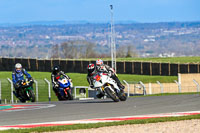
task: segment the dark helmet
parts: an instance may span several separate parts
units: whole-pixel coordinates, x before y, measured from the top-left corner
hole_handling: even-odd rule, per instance
[[[89,74],[90,72],[90,74],[93,73],[95,71],[95,67],[94,64],[89,64],[87,68]]]
[[[52,71],[53,71],[54,74],[58,73],[60,71],[60,67],[58,66],[54,66]]]

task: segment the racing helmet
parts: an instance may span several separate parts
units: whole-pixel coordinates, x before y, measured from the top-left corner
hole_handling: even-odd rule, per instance
[[[20,73],[22,69],[22,65],[20,63],[16,63],[18,64],[15,64],[15,71],[18,73]]]
[[[53,71],[54,74],[56,74],[60,71],[60,67],[58,66],[54,66],[52,71]]]
[[[93,73],[95,70],[95,65],[93,64],[89,64],[87,68],[89,74]]]
[[[103,61],[101,59],[97,59],[99,60],[96,60],[96,65],[99,66],[103,65]]]

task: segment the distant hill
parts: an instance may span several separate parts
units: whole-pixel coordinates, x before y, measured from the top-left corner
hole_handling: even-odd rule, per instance
[[[64,42],[75,41],[85,41],[90,42],[96,46],[102,49],[94,49],[101,53],[103,52],[108,53],[110,49],[109,48],[110,26],[109,22],[99,22],[77,21],[35,21],[37,22],[32,22],[13,24],[0,24],[0,56],[18,57],[22,56],[21,49],[17,52],[16,47],[24,48],[23,56],[30,56],[29,51],[35,51],[35,53],[30,55],[33,57],[49,58],[51,54],[51,47],[57,44],[59,45]],[[130,49],[126,49],[131,46],[131,52],[134,52],[141,57],[160,57],[183,56],[200,56],[200,22],[170,22],[148,23],[139,23],[132,21],[120,21],[115,23],[115,29],[116,45],[118,52],[124,55]]]

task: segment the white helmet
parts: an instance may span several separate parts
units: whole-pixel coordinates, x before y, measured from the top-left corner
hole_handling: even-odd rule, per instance
[[[18,69],[22,68],[22,65],[20,63],[16,63],[18,64],[15,64],[15,68]]]
[[[19,63],[15,64],[16,73],[17,72],[21,72],[22,66],[20,63]]]
[[[103,61],[101,59],[97,59],[99,60],[96,60],[96,65],[98,66],[103,65]]]

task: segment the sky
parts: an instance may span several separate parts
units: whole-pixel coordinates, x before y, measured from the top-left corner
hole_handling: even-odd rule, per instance
[[[200,0],[0,0],[0,23],[19,23],[37,21],[78,21],[101,22],[110,22],[110,7],[109,5],[113,4],[114,21],[133,21],[145,23],[152,22],[164,22],[187,21],[200,21]]]

